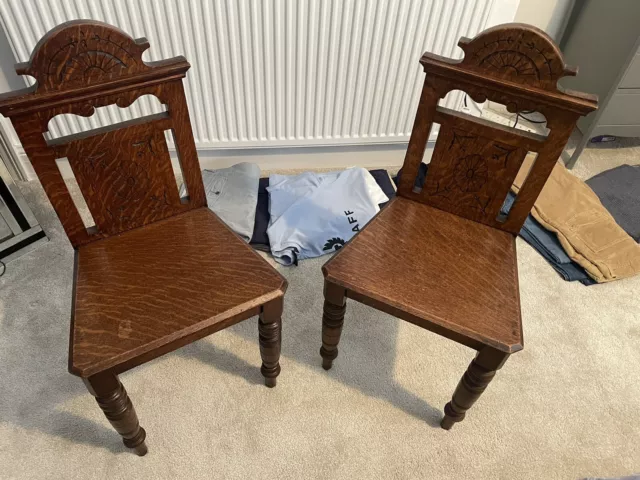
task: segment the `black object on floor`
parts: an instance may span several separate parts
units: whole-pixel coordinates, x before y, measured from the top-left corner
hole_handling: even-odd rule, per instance
[[[593,190],[621,228],[625,230],[631,237],[640,243],[640,165],[623,165],[601,173],[586,181],[587,185]]]
[[[419,169],[416,179],[414,183],[414,187],[419,188],[423,188],[426,178],[428,171],[429,164],[421,163]],[[393,179],[394,183],[398,186],[401,178],[403,169],[401,168]]]
[[[267,234],[267,230],[269,222],[269,195],[266,189],[269,184],[269,178],[260,178],[259,185],[254,230],[250,243],[255,249],[263,251],[270,252],[269,240]],[[390,199],[395,196],[395,190],[387,171],[383,169],[371,170],[370,173],[387,197]],[[386,203],[380,205],[381,209]]]

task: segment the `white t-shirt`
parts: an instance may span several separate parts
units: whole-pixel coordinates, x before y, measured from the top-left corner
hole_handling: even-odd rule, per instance
[[[269,199],[270,222],[267,230],[272,254],[279,263],[290,265],[301,259],[315,257],[338,250],[372,219],[379,211],[379,204],[389,200],[366,168],[354,167],[343,171],[320,174],[308,172],[296,176],[270,175]]]

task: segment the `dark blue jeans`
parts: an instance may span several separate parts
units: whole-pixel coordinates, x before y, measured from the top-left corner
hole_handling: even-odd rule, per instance
[[[530,214],[526,220],[519,234],[522,238],[544,257],[553,268],[567,281],[579,281],[585,285],[591,285],[597,282],[589,277],[584,268],[572,260],[566,253],[559,241],[555,233],[547,230]],[[502,212],[508,212],[512,205],[515,199],[515,193],[509,192],[508,196],[502,208]]]

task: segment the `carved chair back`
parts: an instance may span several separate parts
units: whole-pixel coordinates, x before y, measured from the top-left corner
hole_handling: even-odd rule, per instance
[[[182,81],[190,65],[183,56],[148,64],[142,61],[142,54],[150,46],[145,38],[135,40],[115,27],[96,21],[79,20],[65,23],[48,32],[35,47],[28,63],[16,65],[17,74],[34,76],[37,82],[33,87],[0,96],[0,113],[10,118],[28,157],[74,247],[154,222],[191,209],[206,206],[206,201]],[[57,115],[71,113],[87,117],[94,115],[96,107],[114,104],[124,109],[141,96],[148,94],[156,97],[167,107],[165,112],[51,140],[44,138],[51,119]],[[66,157],[95,223],[95,228],[86,228],[67,188],[56,161]],[[188,198],[180,199],[165,136],[167,130],[172,131],[188,193]]]
[[[558,48],[544,32],[534,27],[520,24],[507,24],[488,29],[471,40],[464,38],[458,44],[464,52],[463,60],[454,60],[427,53],[421,59],[426,77],[404,165],[398,194],[474,221],[517,234],[563,150],[578,118],[598,108],[596,96],[563,90],[556,85],[559,78],[577,73],[576,69],[566,66]],[[505,127],[486,120],[437,106],[439,100],[452,90],[461,90],[477,102],[493,101],[506,105],[508,112],[538,111],[546,117],[549,133],[545,136]],[[503,216],[500,211],[510,188],[528,152],[536,152],[537,156],[508,214]],[[441,125],[424,185],[420,188],[414,186],[433,122]]]

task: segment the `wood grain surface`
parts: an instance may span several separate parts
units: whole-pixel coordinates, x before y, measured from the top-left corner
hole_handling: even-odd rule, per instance
[[[456,333],[466,345],[477,347],[490,345],[502,351],[513,352],[523,348],[516,263],[515,239],[511,234],[451,214],[430,206],[402,198],[395,198],[323,268],[326,280],[347,289],[347,297],[392,307],[398,312],[407,312],[414,323],[445,335],[447,330]]]
[[[261,312],[260,306],[283,296],[287,283],[280,274],[232,232],[208,208],[200,208],[126,233],[80,247],[77,253],[75,307],[71,339],[70,369],[75,374],[87,376],[109,369],[120,372]]]
[[[438,208],[481,223],[499,228],[504,221],[499,215],[503,203],[528,151],[520,146],[521,138],[518,134],[501,131],[476,122],[472,119],[448,113],[442,109],[436,112],[436,119],[441,126],[424,187],[420,193],[420,201]]]
[[[0,113],[10,118],[30,161],[76,252],[68,370],[82,378],[125,445],[140,455],[147,454],[146,433],[117,374],[241,321],[259,315],[258,334],[265,384],[273,388],[280,372],[281,320],[286,280],[206,207],[206,199],[182,81],[190,65],[181,57],[146,64],[141,55],[150,46],[145,39],[135,40],[113,26],[94,21],[78,20],[55,27],[38,42],[28,63],[16,67],[19,74],[35,76],[37,83],[32,87],[0,96]],[[95,115],[96,108],[114,104],[124,109],[145,94],[155,95],[168,111],[52,140],[46,137],[51,119],[60,114]],[[88,228],[84,226],[56,162],[59,158],[67,158],[96,225]],[[165,131],[171,130],[188,195],[180,199],[165,138]]]
[[[167,123],[161,114],[158,120],[109,130],[103,133],[74,139],[56,148],[56,156],[68,158],[81,192],[92,215],[97,230],[107,236],[123,232],[185,211],[187,206],[181,202],[164,134]]]
[[[485,76],[495,78],[550,91],[558,90],[557,83],[558,79],[564,76],[572,76],[576,74],[576,69],[565,65],[560,49],[543,31],[532,26],[524,24],[512,24],[510,25],[501,25],[485,30],[472,39],[462,38],[458,44],[465,54],[459,66],[469,71],[477,72]]]
[[[329,369],[336,358],[346,309],[345,298],[354,299],[477,350],[478,355],[464,375],[446,408],[441,425],[445,430],[462,420],[510,354],[523,349],[515,239],[579,118],[597,108],[596,96],[559,89],[557,79],[577,73],[575,68],[565,66],[560,50],[546,33],[529,25],[509,24],[488,29],[471,40],[464,38],[458,43],[465,53],[463,60],[453,60],[426,52],[421,59],[426,75],[396,197],[323,267],[325,281],[321,355],[324,369]],[[480,118],[438,107],[440,99],[457,88],[479,103],[489,100],[504,104],[511,113],[538,111],[545,116],[549,132],[546,137],[498,125]],[[528,151],[538,154],[511,209],[505,214],[500,209]],[[424,184],[416,187],[416,181],[434,121],[441,125]]]
[[[17,73],[32,75],[39,81],[29,89],[0,95],[0,112],[10,118],[28,157],[72,244],[78,246],[178,213],[207,205],[182,82],[190,64],[182,57],[146,64],[141,57],[143,51],[149,46],[145,39],[134,40],[115,27],[94,21],[73,21],[55,28],[38,43],[28,64],[18,66]],[[71,113],[87,117],[93,116],[96,108],[114,104],[122,108],[128,107],[141,96],[149,94],[156,96],[168,109],[161,119],[154,115],[48,141],[44,137],[51,119],[57,115]],[[67,157],[96,224],[94,228],[86,229],[67,188],[55,159]],[[172,129],[189,197],[187,202],[180,202],[163,131]]]
[[[90,83],[107,81],[117,77],[127,77],[147,71],[149,67],[142,61],[142,53],[150,47],[148,41],[141,39],[133,41],[129,35],[115,27],[91,20],[78,20],[62,24],[49,31],[36,45],[27,64],[18,65],[17,74],[33,76],[37,81],[37,91],[65,90],[73,87]]]
[[[492,28],[471,39],[461,39],[459,46],[466,52],[463,60],[453,60],[425,52],[421,60],[426,76],[413,129],[403,167],[403,175],[398,188],[398,194],[516,234],[521,228],[555,163],[562,152],[579,116],[597,109],[597,97],[583,93],[564,91],[555,85],[561,77],[575,74],[575,68],[566,66],[558,48],[545,33],[534,27],[518,24],[510,24]],[[492,125],[487,121],[437,107],[439,100],[452,90],[461,90],[477,102],[489,100],[505,105],[511,113],[537,111],[545,116],[549,133],[546,137],[535,136],[513,129]],[[528,151],[537,152],[537,157],[523,188],[506,218],[496,219],[508,187]],[[437,141],[430,167],[431,179],[427,175],[427,188],[420,192],[413,191],[414,182],[423,159],[427,141],[434,121],[444,125]],[[462,175],[470,175],[469,182],[462,179]]]

